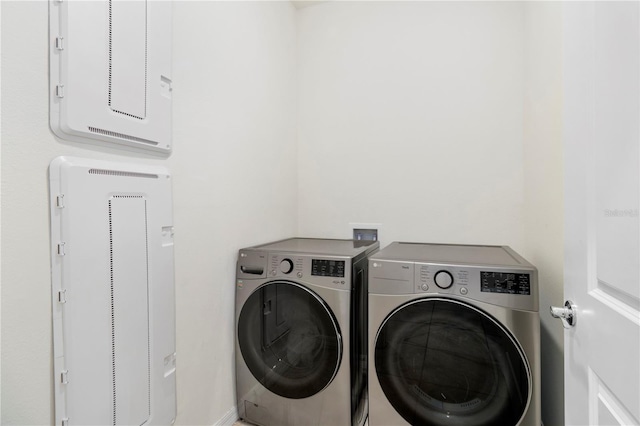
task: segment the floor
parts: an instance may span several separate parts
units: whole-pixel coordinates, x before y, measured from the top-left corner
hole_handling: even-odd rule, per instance
[[[232,425],[235,426],[254,426],[253,424],[247,423],[243,421],[239,420]],[[367,420],[364,426],[368,426],[368,418]]]

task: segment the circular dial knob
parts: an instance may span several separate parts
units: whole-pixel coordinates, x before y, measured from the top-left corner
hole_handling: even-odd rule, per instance
[[[294,265],[293,266],[293,261],[289,259],[283,259],[280,264],[280,271],[285,274],[286,274],[290,273],[293,269]]]
[[[452,286],[454,280],[453,279],[452,275],[447,271],[441,270],[436,273],[434,277],[435,284],[439,287],[443,289],[446,289]]]

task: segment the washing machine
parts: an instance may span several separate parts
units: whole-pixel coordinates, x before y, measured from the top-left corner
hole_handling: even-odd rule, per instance
[[[509,247],[395,242],[369,258],[369,426],[416,425],[460,426],[489,425],[509,426],[513,425],[540,426],[540,347],[537,269]]]
[[[368,256],[378,250],[379,242],[344,240],[294,238],[240,250],[237,266],[236,296],[236,386],[239,417],[244,420],[259,425],[283,426],[322,425],[331,426],[364,424],[367,413],[367,310]]]

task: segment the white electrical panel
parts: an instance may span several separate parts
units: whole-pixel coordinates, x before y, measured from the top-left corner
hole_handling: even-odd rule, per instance
[[[127,164],[59,156],[50,165],[50,187],[54,353],[55,416],[57,426],[100,424],[124,425],[171,424],[176,417],[176,396],[175,309],[171,181],[169,173],[164,167]]]
[[[171,53],[171,14],[172,6],[170,1],[134,0],[94,0],[90,1],[50,0],[50,125],[53,132],[62,139],[85,142],[92,140],[99,140],[167,153],[171,152],[171,112],[172,108]]]

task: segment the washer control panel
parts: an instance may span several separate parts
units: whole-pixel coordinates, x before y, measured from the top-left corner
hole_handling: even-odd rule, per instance
[[[343,289],[349,289],[351,276],[350,263],[349,259],[337,257],[333,258],[329,256],[325,257],[310,255],[298,255],[291,253],[276,253],[267,253],[268,260],[267,265],[266,278],[273,279],[301,280],[305,282],[311,283],[325,287]]]
[[[282,273],[287,274],[291,273],[293,271],[294,267],[294,263],[291,259],[287,258],[284,258],[280,263],[279,268]]]
[[[272,277],[281,276],[303,276],[303,258],[283,255],[269,255],[269,271],[268,276]]]
[[[313,258],[311,261],[311,275],[318,276],[339,277],[344,278],[345,274],[345,261],[341,260],[327,259],[322,259]]]

